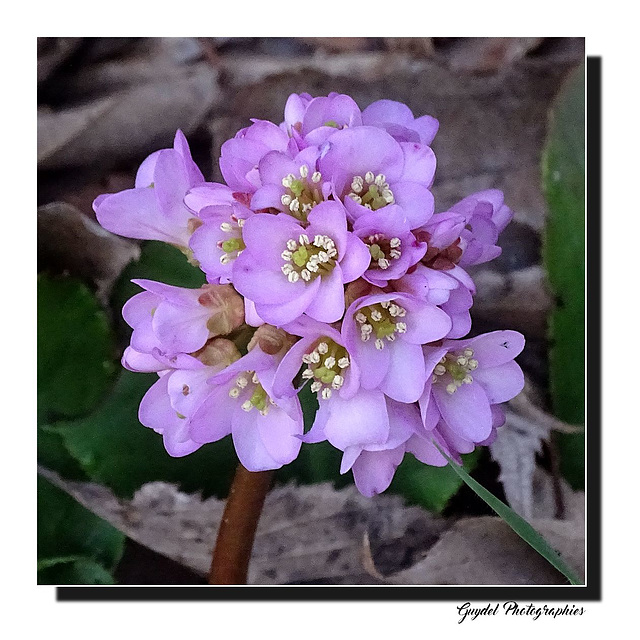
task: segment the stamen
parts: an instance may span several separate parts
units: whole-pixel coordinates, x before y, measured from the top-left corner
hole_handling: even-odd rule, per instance
[[[312,182],[314,183],[318,183],[321,181],[321,177],[322,177],[320,172],[317,171],[312,174]]]
[[[321,342],[317,347],[317,351],[321,354],[323,354],[327,353],[328,349],[328,344],[325,342]]]
[[[227,222],[224,222],[220,224],[220,229],[225,232],[231,232],[233,228],[231,224]]]
[[[237,398],[238,397],[240,393],[240,389],[236,388],[238,387],[235,387],[231,388],[228,395],[233,398]]]
[[[365,181],[370,184],[374,182],[375,178],[373,172],[369,171],[365,174]]]
[[[377,350],[381,350],[384,348],[384,344],[382,340],[380,339],[376,339],[375,344],[375,346]]]
[[[327,400],[331,397],[332,393],[332,390],[329,388],[324,387],[322,391],[322,395],[321,393],[323,399]]]
[[[329,369],[330,369],[335,365],[336,361],[334,357],[330,356],[324,360],[324,366]]]
[[[300,175],[302,178],[306,178],[308,175],[309,170],[307,165],[306,164],[302,164],[299,170]]]
[[[350,364],[349,359],[346,357],[342,357],[344,358],[339,359],[337,365],[338,363],[339,368],[343,369],[347,368]]]

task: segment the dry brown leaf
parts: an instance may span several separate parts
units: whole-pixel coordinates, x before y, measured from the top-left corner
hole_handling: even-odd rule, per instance
[[[503,485],[507,501],[514,511],[527,520],[535,516],[536,504],[534,489],[534,477],[536,473],[536,454],[541,453],[543,440],[548,442],[552,429],[567,433],[576,432],[581,429],[567,424],[548,414],[538,407],[530,400],[530,396],[535,395],[532,385],[528,380],[524,390],[505,406],[506,423],[498,430],[496,439],[489,447],[493,459],[498,463],[500,470],[499,480]],[[568,484],[564,483],[560,490],[566,492],[570,491]],[[554,510],[548,513],[548,518],[553,516]],[[553,493],[551,485],[548,492]]]
[[[334,52],[344,52],[363,51],[369,49],[371,44],[371,38],[363,37],[309,37],[302,39],[309,45],[325,49]]]
[[[548,318],[553,305],[553,298],[549,291],[544,270],[541,265],[535,265],[522,269],[505,273],[497,271],[492,266],[483,266],[472,273],[477,289],[477,294],[474,300],[473,319],[496,324],[523,332],[529,338],[546,339],[548,328]]]
[[[79,47],[84,39],[80,38],[66,38],[62,37],[52,38],[42,37],[37,39],[37,79],[38,83],[42,82],[50,77],[56,69],[70,57]]]
[[[403,52],[412,55],[426,57],[430,57],[434,55],[435,51],[433,38],[405,37],[400,37],[394,38],[388,37],[384,39],[387,49],[394,52]]]
[[[388,582],[394,584],[491,585],[544,585],[567,584],[567,580],[523,540],[502,520],[496,517],[480,517],[459,520],[427,553],[425,558],[410,568],[387,578]],[[573,521],[539,520],[531,523],[579,574],[584,575],[584,525]]]
[[[38,208],[37,221],[38,257],[39,269],[45,268],[58,272],[68,272],[85,280],[92,280],[97,286],[97,296],[106,303],[113,284],[128,263],[139,258],[140,250],[136,244],[109,232],[71,205],[63,202],[55,202]]]
[[[217,84],[217,74],[206,62],[189,67],[188,73],[138,85],[90,103],[60,111],[38,111],[38,168],[50,169],[97,164],[107,165],[122,159],[142,156],[158,147],[170,145],[176,130],[180,127],[187,135],[195,129],[221,97]]]
[[[249,584],[307,584],[311,583],[354,584],[379,583],[380,579],[373,578],[364,567],[362,541],[366,532],[378,572],[382,575],[410,565],[434,542],[451,523],[416,507],[406,507],[400,497],[385,495],[371,499],[362,497],[354,486],[337,491],[327,484],[308,486],[284,486],[274,488],[268,495],[258,528],[249,573]],[[130,501],[117,499],[110,490],[98,484],[65,481],[47,470],[40,470],[53,482],[68,492],[82,504],[111,523],[134,540],[204,575],[208,572],[212,549],[225,502],[212,497],[202,502],[199,496],[180,493],[173,485],[157,482],[144,485]]]
[[[443,61],[454,70],[458,71],[478,73],[490,73],[495,72],[521,58],[529,52],[539,46],[545,38],[501,37],[481,37],[479,38],[450,38],[445,50],[439,55]]]

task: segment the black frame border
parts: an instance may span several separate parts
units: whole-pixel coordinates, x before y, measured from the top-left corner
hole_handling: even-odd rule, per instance
[[[522,600],[531,601],[600,601],[602,589],[601,517],[602,485],[601,471],[602,429],[601,396],[601,196],[601,117],[602,57],[588,56],[586,60],[587,142],[586,162],[588,179],[586,183],[589,229],[586,240],[588,259],[586,263],[589,296],[586,305],[587,326],[586,337],[589,350],[589,367],[587,372],[586,403],[589,420],[589,433],[586,456],[588,472],[585,485],[588,509],[585,526],[588,533],[587,557],[588,577],[587,586],[445,586],[439,585],[419,586],[334,585],[232,586],[57,586],[56,599],[61,602],[76,601],[302,601],[379,601],[383,600],[420,601]]]

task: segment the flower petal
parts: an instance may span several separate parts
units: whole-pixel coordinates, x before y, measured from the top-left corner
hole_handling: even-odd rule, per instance
[[[479,443],[490,435],[492,426],[492,418],[489,401],[480,383],[462,384],[453,394],[448,394],[443,384],[436,384],[432,386],[433,394],[442,417],[452,431],[466,439]]]
[[[491,404],[497,404],[510,400],[520,393],[524,387],[524,374],[518,364],[514,360],[495,367],[480,367],[473,372],[473,377],[474,381],[482,385]]]

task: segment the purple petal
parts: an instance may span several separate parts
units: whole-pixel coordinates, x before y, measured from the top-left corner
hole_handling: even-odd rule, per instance
[[[495,367],[480,367],[472,373],[474,381],[482,385],[491,404],[501,403],[510,400],[520,393],[524,387],[524,375],[518,364],[515,361],[511,361]]]
[[[402,335],[402,339],[413,344],[423,344],[444,338],[451,329],[451,320],[445,311],[433,305],[416,299],[416,303],[412,303],[404,319],[407,328],[406,333]],[[403,298],[399,297],[398,304],[403,305]]]
[[[209,337],[209,330],[207,326],[207,321],[211,315],[211,310],[203,306],[189,308],[182,306],[177,306],[163,301],[157,308],[152,320],[152,328],[160,343],[165,350],[172,352],[192,353],[203,347]]]
[[[302,366],[302,356],[309,350],[311,345],[316,340],[315,336],[308,338],[304,338],[295,343],[285,355],[278,366],[273,383],[272,389],[275,398],[288,397],[294,396],[298,391],[293,387],[293,380]]]
[[[161,151],[156,162],[154,175],[155,183],[154,187],[163,216],[173,224],[186,226],[188,220],[193,214],[184,206],[184,197],[192,185],[181,154],[172,149]]]
[[[410,228],[415,229],[429,222],[433,214],[435,205],[433,195],[426,185],[417,182],[401,181],[392,186],[395,203],[401,207],[405,215]]]
[[[491,432],[492,424],[492,419],[489,401],[483,389],[480,384],[471,383],[460,385],[453,394],[449,394],[443,384],[434,384],[432,388],[434,397],[441,415],[451,430],[463,437],[474,442],[479,442],[488,437]]]
[[[361,389],[358,393],[348,400],[344,400],[337,394],[332,395],[331,399],[323,402],[331,403],[329,417],[324,428],[324,433],[331,444],[339,449],[343,450],[350,446],[357,445],[363,446],[369,444],[382,443],[387,440],[389,432],[389,422],[386,405],[383,394],[376,391],[366,391]]]
[[[413,129],[417,131],[420,137],[420,140],[423,144],[430,145],[438,131],[439,127],[439,123],[437,119],[429,115],[426,115],[416,118],[413,124]]]
[[[156,162],[161,151],[160,150],[152,153],[144,160],[138,169],[135,180],[135,188],[146,188],[154,183],[154,174]]]
[[[523,350],[525,342],[524,336],[519,332],[508,330],[503,331],[496,331],[481,335],[471,339],[467,343],[470,348],[474,350],[474,359],[477,359],[481,367],[495,367],[506,363],[514,359]]]
[[[112,194],[99,201],[95,209],[98,222],[106,229],[116,234],[131,238],[155,240],[178,244],[185,246],[188,242],[188,230],[180,225],[176,225],[164,218],[159,210],[154,187],[142,189],[131,189]]]
[[[157,372],[166,368],[166,366],[158,361],[154,356],[148,353],[142,353],[137,351],[131,347],[127,347],[124,352],[121,361],[123,367],[131,371],[138,372]]]
[[[388,369],[385,377],[380,385],[380,389],[391,398],[400,402],[410,403],[418,401],[423,391],[425,383],[425,365],[421,346],[410,344],[400,339],[386,346],[384,350],[389,349],[391,355]]]
[[[434,153],[430,147],[422,144],[410,142],[404,142],[400,144],[404,155],[404,166],[401,178],[398,179],[403,182],[415,182],[423,184],[427,187],[431,186],[435,174],[436,166],[436,158]]]
[[[346,212],[343,205],[339,202],[335,201],[329,201],[325,202],[321,202],[312,209],[308,216],[309,228],[307,232],[310,237],[317,234],[329,236],[335,243],[338,253],[338,259],[342,259],[346,251],[347,245],[347,229]]]
[[[447,465],[447,461],[438,450],[433,441],[433,434],[422,436],[415,434],[407,441],[406,448],[407,452],[411,453],[420,461],[428,465],[441,467]]]
[[[280,468],[283,464],[276,461],[269,453],[261,437],[256,423],[263,417],[255,410],[247,412],[238,407],[232,417],[232,435],[234,446],[240,462],[247,470],[254,472]]]
[[[233,190],[226,185],[215,183],[203,183],[192,188],[187,192],[184,198],[184,202],[187,207],[198,214],[204,207],[211,206],[230,205],[236,202],[233,194]]]
[[[256,303],[256,309],[259,316],[269,323],[275,326],[280,327],[295,320],[306,311],[318,294],[321,282],[320,277],[309,284],[304,284],[300,294],[293,297],[288,301],[277,304],[266,304]],[[296,285],[303,281],[299,281],[292,286]]]
[[[363,451],[353,465],[352,470],[356,486],[363,496],[372,497],[386,490],[392,481],[396,469],[404,457],[404,445],[395,449],[373,452]]]
[[[289,282],[287,278],[280,270],[268,270],[260,262],[260,256],[254,254],[247,249],[240,254],[233,263],[232,276],[233,285],[240,294],[258,304],[267,304],[274,305],[287,303],[303,295],[307,288],[307,284],[301,279],[296,282]],[[268,321],[261,313],[257,310],[261,317]]]
[[[321,322],[331,323],[340,320],[344,313],[345,305],[343,279],[342,272],[339,265],[335,265],[334,269],[328,275],[317,278],[321,283],[312,299],[310,304],[306,307],[305,312],[307,315]]]
[[[342,278],[345,284],[351,282],[362,276],[369,266],[371,259],[371,255],[366,245],[354,233],[347,233],[347,240],[346,249],[340,262],[340,266],[342,270]]]
[[[272,406],[266,416],[259,415],[256,420],[260,437],[270,457],[281,465],[288,464],[297,457],[302,443],[299,437],[303,432],[303,424],[302,413],[299,408],[299,419],[293,419],[280,408]]]
[[[208,395],[191,418],[189,425],[190,436],[195,442],[206,443],[218,441],[230,433],[232,417],[235,410],[241,408],[237,400],[229,397],[230,384],[226,384],[213,387]]]

